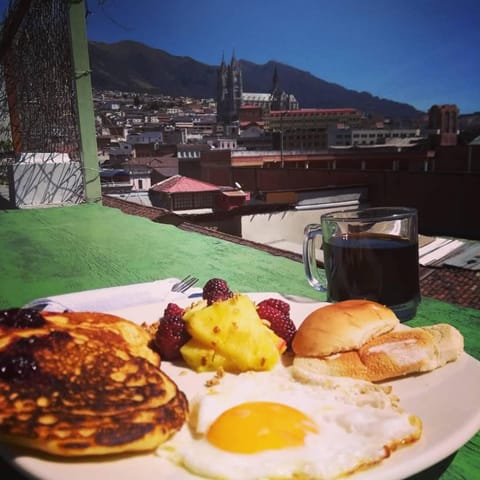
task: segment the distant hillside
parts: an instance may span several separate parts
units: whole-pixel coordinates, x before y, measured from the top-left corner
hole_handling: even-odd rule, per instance
[[[216,90],[216,74],[218,65],[206,65],[189,57],[175,56],[162,50],[153,48],[134,41],[124,41],[111,44],[96,42],[89,42],[90,61],[92,70],[92,83],[94,88],[103,89],[159,93],[175,96],[190,96],[198,98],[214,98]],[[396,118],[413,118],[422,113],[410,105],[377,97],[365,92],[350,90],[336,84],[327,82],[314,76],[309,73],[284,64],[273,61],[260,65],[244,60],[240,60],[245,92],[271,92],[273,73],[276,64],[281,88],[295,95],[302,108],[336,108],[349,107],[356,108],[366,113],[377,113]]]

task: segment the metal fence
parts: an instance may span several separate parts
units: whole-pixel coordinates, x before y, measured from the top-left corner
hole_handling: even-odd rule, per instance
[[[78,105],[76,94],[76,76],[72,56],[71,24],[70,7],[76,0],[11,0],[4,14],[0,40],[0,196],[14,207],[59,204],[80,203],[85,200],[85,182],[81,147]]]

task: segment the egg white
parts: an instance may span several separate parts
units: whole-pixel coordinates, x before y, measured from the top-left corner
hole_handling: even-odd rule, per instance
[[[190,422],[172,439],[160,447],[159,454],[165,456],[193,473],[209,478],[218,478],[235,480],[264,479],[283,477],[288,478],[298,473],[313,479],[332,479],[357,469],[363,465],[379,462],[389,454],[388,446],[394,446],[415,434],[418,428],[410,422],[410,415],[399,410],[390,396],[382,389],[362,381],[342,379],[337,383],[330,377],[322,384],[305,384],[294,381],[287,369],[270,372],[250,372],[223,378],[219,385],[211,389],[208,394],[190,400],[191,415]],[[265,401],[281,403],[297,409],[313,419],[318,428],[318,433],[311,433],[307,435],[303,446],[245,454],[228,452],[209,443],[205,436],[209,427],[221,413],[236,405],[254,401]]]

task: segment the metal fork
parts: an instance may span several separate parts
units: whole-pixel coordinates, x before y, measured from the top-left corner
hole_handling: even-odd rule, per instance
[[[182,293],[186,291],[193,286],[199,281],[199,279],[190,275],[187,275],[187,276],[172,286],[171,291],[174,292],[178,292]]]

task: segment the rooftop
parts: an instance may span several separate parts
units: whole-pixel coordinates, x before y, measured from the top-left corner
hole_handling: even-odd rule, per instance
[[[480,271],[471,270],[442,264],[438,266],[420,266],[420,284],[422,296],[432,298],[453,304],[471,308],[480,309]],[[298,262],[302,262],[302,256],[297,253],[242,239],[232,235],[228,235],[213,229],[192,224],[178,215],[177,216],[166,210],[154,207],[149,207],[125,200],[103,195],[103,204],[108,207],[117,208],[125,213],[142,217],[161,223],[171,223],[174,217],[174,223],[183,229],[197,232],[206,235],[220,238],[231,242],[249,246],[260,250],[289,258]]]
[[[160,182],[152,186],[151,190],[159,192],[171,193],[190,192],[203,192],[218,191],[219,187],[215,185],[180,175],[174,175],[174,176]]]
[[[350,113],[354,114],[360,113],[357,109],[353,108],[302,108],[304,109],[292,110],[285,110],[271,111],[269,116],[276,117],[285,115],[292,116],[301,116],[307,114],[312,115],[326,113],[324,114]]]

